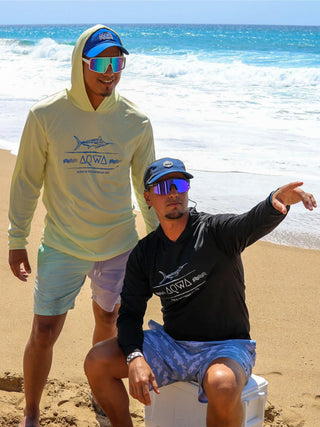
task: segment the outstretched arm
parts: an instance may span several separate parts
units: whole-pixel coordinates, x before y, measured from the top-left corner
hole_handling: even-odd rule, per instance
[[[309,193],[304,192],[300,187],[304,182],[294,182],[288,184],[281,187],[273,193],[272,198],[272,204],[274,208],[285,215],[287,212],[286,206],[288,206],[301,202],[304,204],[305,208],[311,211],[313,208],[317,207],[316,201],[313,195]]]

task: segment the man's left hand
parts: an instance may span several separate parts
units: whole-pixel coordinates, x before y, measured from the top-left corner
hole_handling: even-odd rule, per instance
[[[159,394],[158,386],[154,375],[150,367],[144,358],[145,357],[137,357],[129,363],[128,369],[129,389],[131,396],[138,400],[145,405],[151,405],[151,400],[149,390],[149,384],[156,393]]]
[[[273,207],[285,215],[287,214],[287,210],[286,206],[289,206],[301,202],[304,204],[305,208],[311,211],[318,206],[313,195],[309,193],[304,192],[300,187],[304,182],[294,182],[288,184],[281,187],[273,194],[272,199],[272,203]]]

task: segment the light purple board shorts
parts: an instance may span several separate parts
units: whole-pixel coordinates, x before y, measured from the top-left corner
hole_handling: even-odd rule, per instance
[[[38,253],[38,260],[37,271],[34,290],[34,313],[40,315],[58,315],[66,313],[70,309],[74,308],[75,300],[81,289],[87,275],[91,280],[92,298],[102,309],[108,312],[112,312],[116,304],[120,304],[120,295],[122,288],[126,265],[131,250],[105,261],[97,262],[82,260],[52,248],[44,244],[41,244]]]
[[[246,376],[246,383],[249,381],[256,358],[256,342],[252,340],[240,339],[236,339],[221,341],[197,342],[199,341],[182,341],[174,340],[171,336],[167,334],[162,326],[150,319],[149,324],[150,330],[144,330],[143,353],[156,378],[157,383],[159,387],[180,381],[196,381],[199,385],[198,396],[198,400],[203,403],[207,403],[208,400],[202,386],[202,381],[208,367],[216,359],[222,357],[230,358],[238,362],[242,367]]]

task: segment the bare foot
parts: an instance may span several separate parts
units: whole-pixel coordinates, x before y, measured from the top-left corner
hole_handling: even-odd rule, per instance
[[[19,427],[39,427],[39,420],[33,417],[27,417],[25,416],[19,425]]]

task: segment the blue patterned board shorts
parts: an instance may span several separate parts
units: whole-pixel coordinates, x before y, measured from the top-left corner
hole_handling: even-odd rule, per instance
[[[152,369],[159,387],[178,381],[196,381],[199,385],[198,400],[203,403],[207,403],[208,400],[202,387],[202,380],[205,373],[210,364],[216,359],[222,357],[228,357],[238,362],[244,370],[246,377],[246,383],[249,381],[256,358],[256,342],[252,340],[238,339],[222,341],[196,342],[198,341],[179,341],[175,340],[166,333],[161,325],[151,320],[148,323],[150,330],[144,330],[144,336],[143,351],[147,362]]]
[[[70,309],[74,308],[75,300],[81,289],[87,276],[91,278],[92,298],[104,311],[112,312],[116,304],[120,304],[120,294],[123,286],[123,282],[127,260],[131,250],[105,261],[97,262],[83,260],[67,254],[41,243],[38,253],[38,261],[37,272],[34,291],[34,313],[47,316],[64,314]]]

